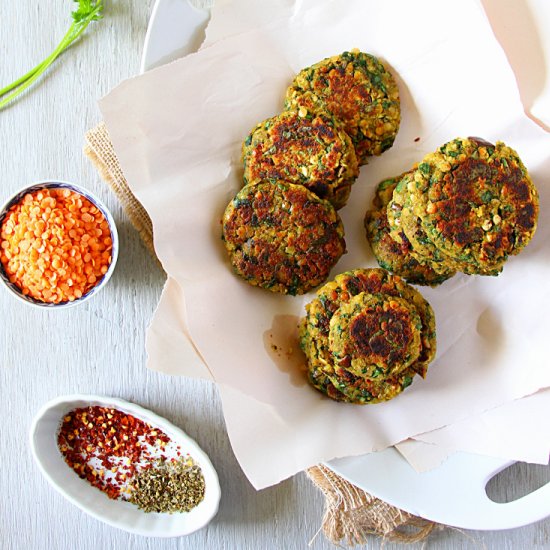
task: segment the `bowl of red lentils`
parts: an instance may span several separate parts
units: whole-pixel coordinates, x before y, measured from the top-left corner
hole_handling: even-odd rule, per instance
[[[104,204],[87,190],[72,183],[48,180],[35,183],[15,193],[0,210],[0,278],[6,287],[14,296],[33,306],[63,308],[70,307],[89,299],[105,286],[114,271],[118,253],[118,236],[114,219]]]

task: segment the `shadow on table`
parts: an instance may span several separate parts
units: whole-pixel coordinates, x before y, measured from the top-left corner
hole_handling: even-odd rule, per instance
[[[126,217],[117,217],[116,222],[119,238],[119,253],[116,268],[113,275],[113,282],[118,285],[129,286],[138,289],[144,285],[150,286],[158,283],[159,293],[164,283],[166,276],[159,262],[146,247],[143,242],[137,231]]]

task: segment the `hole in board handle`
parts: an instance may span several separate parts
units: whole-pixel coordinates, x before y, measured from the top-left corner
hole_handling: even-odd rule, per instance
[[[519,499],[531,493],[550,482],[550,464],[546,465],[532,464],[520,462],[516,462],[503,470],[490,479],[485,488],[487,496],[493,501],[497,503],[508,503]]]

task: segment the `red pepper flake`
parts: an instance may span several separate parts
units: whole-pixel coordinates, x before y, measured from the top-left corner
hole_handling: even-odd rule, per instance
[[[144,469],[139,463],[150,462],[156,458],[151,453],[152,448],[164,447],[171,442],[170,438],[160,430],[133,416],[116,409],[110,409],[98,406],[76,409],[65,415],[58,436],[58,446],[67,464],[81,477],[113,499],[119,498],[127,481],[136,475],[138,469]],[[115,475],[105,476],[106,471]],[[106,416],[108,423],[104,422]]]

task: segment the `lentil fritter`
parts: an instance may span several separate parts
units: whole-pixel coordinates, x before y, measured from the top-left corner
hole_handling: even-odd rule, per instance
[[[245,140],[242,149],[245,184],[254,184],[264,181],[283,181],[303,185],[321,198],[327,199],[338,209],[345,205],[350,193],[351,187],[358,175],[359,170],[354,148],[349,136],[328,113],[308,113],[293,111],[287,111],[266,120],[257,125]]]
[[[436,273],[453,275],[460,266],[451,258],[437,248],[433,242],[429,240],[421,225],[420,219],[412,214],[410,207],[410,201],[408,191],[408,184],[414,176],[414,170],[402,175],[394,190],[392,198],[386,207],[386,211],[390,235],[396,242],[409,244],[411,256],[418,261],[423,261],[429,264]]]
[[[434,285],[444,281],[459,271],[469,275],[498,275],[510,255],[518,254],[530,241],[536,230],[539,207],[538,193],[525,167],[515,151],[500,141],[494,145],[479,138],[456,138],[429,154],[409,171],[381,183],[374,201],[377,210],[367,211],[365,222],[368,238],[380,265],[402,275],[411,283]],[[410,270],[415,261],[428,270],[429,275],[423,277],[423,271]],[[382,213],[384,203],[390,196],[385,218]]]
[[[375,379],[381,375],[398,374],[418,359],[421,347],[420,333],[422,324],[416,309],[405,300],[399,297],[391,297],[380,294],[371,294],[363,292],[340,306],[331,319],[329,333],[329,346],[335,362],[353,374],[364,378]]]
[[[500,141],[494,145],[479,138],[456,138],[440,147],[436,152],[426,155],[414,173],[413,181],[408,184],[412,212],[420,218],[423,229],[435,245],[471,273],[488,274],[498,273],[509,255],[518,254],[529,242],[535,233],[539,208],[538,193],[525,167],[515,151]]]
[[[408,283],[435,286],[440,284],[456,273],[449,269],[440,270],[433,266],[433,262],[417,253],[405,233],[403,228],[398,225],[391,230],[390,226],[387,205],[392,199],[397,185],[405,174],[384,180],[379,183],[373,203],[375,209],[366,211],[364,223],[366,231],[366,235],[377,262],[383,268],[404,278]]]
[[[341,220],[334,208],[329,202],[319,198],[303,186],[284,182],[264,182],[243,187],[227,207],[223,216],[222,238],[235,271],[250,284],[276,292],[293,295],[302,294],[323,283],[327,278],[331,269],[345,251],[344,230]]]
[[[380,154],[392,146],[400,125],[400,104],[398,88],[393,76],[375,56],[357,50],[353,50],[323,60],[299,72],[286,93],[286,108],[305,113],[327,111],[342,122],[354,145],[359,165],[367,164],[367,157]]]
[[[380,268],[373,269],[359,269],[339,274],[334,280],[327,283],[317,291],[316,298],[306,305],[306,314],[300,324],[300,345],[307,358],[309,377],[312,385],[333,399],[360,404],[374,403],[390,399],[402,391],[409,385],[416,374],[425,377],[429,363],[435,358],[436,348],[435,318],[431,307],[418,291],[407,284],[404,280]],[[347,360],[339,361],[334,356],[330,341],[331,321],[341,308],[362,294],[380,296],[385,300],[389,297],[397,297],[396,303],[402,299],[412,311],[411,316],[420,321],[420,348],[417,356],[410,366],[402,365],[401,371],[394,369],[389,373],[373,370],[369,373],[351,372]]]

